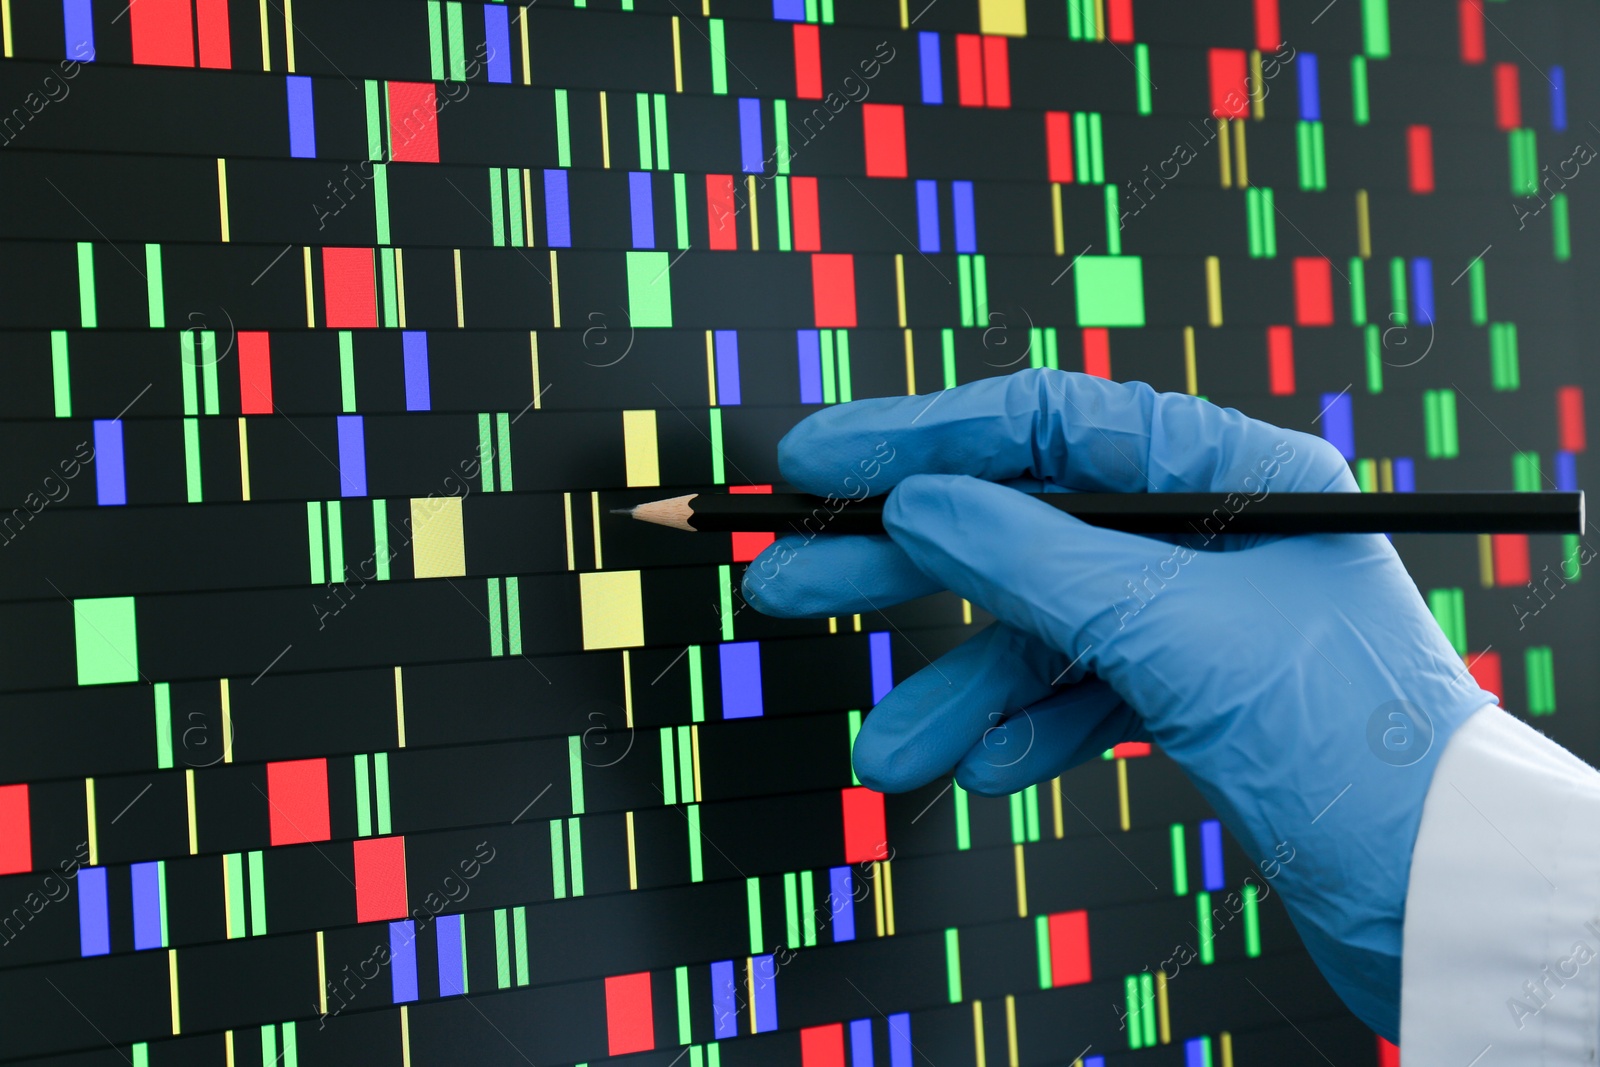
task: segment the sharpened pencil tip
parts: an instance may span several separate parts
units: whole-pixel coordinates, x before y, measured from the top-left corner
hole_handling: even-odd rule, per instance
[[[609,513],[615,515],[634,515],[635,507],[627,507],[625,508],[612,508]]]

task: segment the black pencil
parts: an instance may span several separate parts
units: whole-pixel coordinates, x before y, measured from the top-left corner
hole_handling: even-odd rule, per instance
[[[1330,533],[1579,533],[1585,526],[1583,492],[1468,491],[1464,492],[1365,493],[1268,493],[1253,499],[1243,493],[1033,493],[1037,499],[1093,525],[1132,533],[1267,534]],[[731,531],[795,533],[882,533],[883,496],[850,501],[789,493],[760,494],[696,493],[615,510],[642,521],[690,531]]]

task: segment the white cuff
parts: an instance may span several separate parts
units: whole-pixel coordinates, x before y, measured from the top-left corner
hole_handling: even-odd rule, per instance
[[[1595,1064],[1600,1038],[1600,772],[1503,710],[1488,705],[1469,718],[1450,738],[1427,794],[1409,878],[1402,960],[1401,1047],[1405,1067]]]

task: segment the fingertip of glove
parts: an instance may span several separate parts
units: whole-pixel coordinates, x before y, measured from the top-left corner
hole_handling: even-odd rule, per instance
[[[881,793],[905,793],[926,783],[922,777],[911,773],[892,753],[864,747],[858,742],[852,753],[852,765],[856,776],[864,786]]]

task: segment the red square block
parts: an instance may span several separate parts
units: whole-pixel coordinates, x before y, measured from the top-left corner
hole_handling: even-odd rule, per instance
[[[1084,909],[1070,912],[1051,914],[1048,919],[1051,960],[1051,978],[1053,987],[1088,983],[1092,978],[1087,913]]]
[[[802,1067],[846,1067],[844,1033],[841,1022],[827,1025],[803,1028],[800,1033]]]
[[[131,40],[132,60],[134,64],[191,67],[195,66],[195,44],[190,0],[131,0],[127,8]]]
[[[605,991],[609,1056],[615,1056],[651,1050],[655,1047],[653,1029],[653,1008],[650,976],[647,972],[605,978]]]
[[[1241,49],[1224,49],[1214,48],[1209,50],[1209,76],[1213,118],[1243,118],[1249,116],[1250,104],[1246,52]]]
[[[865,148],[865,172],[868,177],[902,178],[907,177],[906,144],[903,105],[869,104],[861,105]]]
[[[844,834],[844,860],[850,863],[879,861],[888,858],[884,801],[883,795],[865,787],[852,787],[841,790]]]
[[[377,326],[376,284],[373,267],[374,257],[372,248],[323,248],[322,255],[325,324],[329,328],[369,328]]]
[[[852,254],[819,254],[812,255],[812,273],[816,326],[820,328],[851,328],[857,325],[855,290],[854,263]]]
[[[390,158],[394,161],[436,163],[440,162],[438,118],[434,83],[388,82],[390,127]]]
[[[403,836],[360,839],[352,842],[356,888],[357,922],[401,919],[407,916],[407,884],[405,862],[405,840]]]
[[[330,824],[326,758],[267,763],[266,768],[270,823],[270,841],[273,846],[330,840]]]

